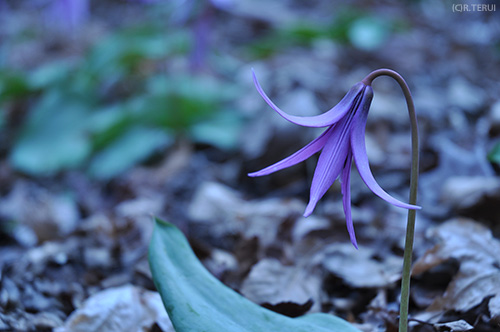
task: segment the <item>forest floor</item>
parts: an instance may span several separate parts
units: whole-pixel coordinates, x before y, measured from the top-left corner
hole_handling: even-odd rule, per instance
[[[316,130],[287,123],[266,105],[252,84],[252,67],[263,87],[276,104],[290,114],[306,116],[322,113],[336,104],[351,87],[376,68],[392,68],[404,76],[412,90],[418,115],[420,140],[420,172],[417,221],[411,291],[410,323],[412,331],[500,331],[500,180],[498,176],[500,121],[500,10],[457,12],[452,5],[426,1],[372,3],[368,1],[296,1],[186,1],[171,7],[148,1],[108,1],[91,2],[90,10],[71,22],[44,1],[3,1],[0,6],[0,112],[0,331],[114,331],[102,322],[119,321],[131,331],[173,331],[153,283],[146,255],[155,216],[173,223],[185,233],[198,257],[214,276],[252,301],[287,315],[296,316],[311,312],[329,312],[350,321],[363,331],[397,331],[406,210],[390,206],[370,192],[353,167],[352,188],[352,212],[359,248],[353,248],[346,230],[340,185],[336,182],[308,219],[303,216],[316,163],[314,159],[262,178],[251,178],[246,175],[291,155],[320,133]],[[378,78],[373,85],[375,97],[368,117],[366,140],[371,169],[382,188],[404,201],[408,194],[411,157],[408,115],[401,89],[388,78]]]

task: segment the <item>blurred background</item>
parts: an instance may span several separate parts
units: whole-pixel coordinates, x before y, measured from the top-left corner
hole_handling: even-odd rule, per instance
[[[92,325],[77,326],[76,318],[86,314],[89,322],[113,318],[115,303],[87,302],[104,291],[130,285],[138,297],[154,290],[146,258],[153,214],[181,227],[205,266],[222,281],[254,301],[290,315],[321,311],[334,313],[353,322],[366,331],[391,331],[397,324],[398,277],[401,271],[406,211],[390,206],[372,194],[354,171],[352,182],[353,217],[360,247],[358,252],[350,245],[343,213],[339,183],[335,184],[308,219],[302,218],[316,162],[315,158],[264,178],[248,178],[246,174],[272,164],[301,148],[322,131],[289,124],[265,104],[252,84],[251,68],[274,103],[289,113],[308,117],[332,108],[354,84],[379,67],[397,70],[407,81],[414,96],[420,126],[421,172],[415,258],[431,260],[415,274],[412,298],[413,331],[434,331],[437,325],[464,319],[482,331],[493,331],[500,316],[500,273],[493,269],[486,283],[476,275],[500,264],[487,248],[499,247],[500,157],[500,6],[493,1],[351,1],[171,0],[0,0],[0,331],[92,330]],[[373,84],[375,95],[367,125],[367,149],[374,176],[385,190],[404,201],[408,195],[410,159],[409,120],[400,87],[388,78],[378,78]],[[148,331],[170,330],[164,311],[127,326]],[[472,280],[459,279],[466,262],[475,266]],[[455,238],[454,248],[438,243]],[[471,280],[472,290],[457,286]],[[466,294],[470,302],[456,300]],[[291,309],[278,305],[290,301]],[[458,255],[456,249],[471,250]]]

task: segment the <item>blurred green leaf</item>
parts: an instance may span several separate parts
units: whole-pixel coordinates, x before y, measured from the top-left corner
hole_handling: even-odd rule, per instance
[[[304,46],[308,46],[314,41],[318,39],[329,39],[341,43],[345,43],[349,41],[348,36],[348,32],[350,27],[354,21],[366,15],[357,9],[348,7],[346,8],[341,8],[331,20],[330,22],[323,22],[321,23],[303,20],[283,26],[273,31],[265,37],[250,45],[250,53],[258,57],[267,57],[280,50],[293,46],[299,45]]]
[[[275,30],[271,30],[269,34],[249,46],[249,52],[258,58],[267,57],[277,52],[292,46],[310,46],[313,41],[320,39],[328,39],[343,44],[350,43],[356,47],[365,50],[370,50],[380,46],[389,34],[396,31],[404,31],[407,23],[401,22],[394,18],[383,20],[372,14],[349,6],[339,9],[329,22],[315,22],[303,20],[282,26]]]
[[[154,152],[166,147],[172,141],[171,137],[163,130],[141,127],[134,127],[125,133],[96,155],[91,162],[89,169],[90,174],[95,177],[101,179],[108,179],[120,174],[150,156]]]
[[[494,146],[490,151],[487,156],[489,161],[499,164],[500,164],[500,142],[499,142],[494,145]]]
[[[41,89],[50,87],[57,84],[62,84],[69,77],[72,66],[68,63],[60,61],[49,63],[38,68],[30,75],[29,80],[31,86],[36,89]]]
[[[11,152],[10,158],[15,167],[27,173],[35,175],[51,175],[62,169],[67,169],[80,165],[91,153],[91,145],[87,133],[87,119],[89,110],[87,105],[78,102],[78,100],[65,95],[60,91],[52,91],[43,96],[31,112],[16,143]]]
[[[191,136],[196,142],[209,144],[223,150],[234,150],[238,145],[240,137],[240,133],[243,127],[243,118],[234,111],[219,112],[214,118],[196,124],[191,127],[190,132]]]
[[[331,315],[321,313],[311,314],[296,318],[289,318],[266,309],[248,300],[223,284],[208,272],[198,260],[191,249],[187,240],[179,229],[169,223],[156,219],[155,226],[149,248],[149,262],[155,284],[161,296],[166,309],[174,327],[177,332],[203,331],[207,332],[236,331],[243,332],[248,331],[299,332],[304,331],[327,332],[360,332],[346,321]]]
[[[230,97],[230,89],[221,84],[212,78],[200,76],[156,76],[149,81],[147,89],[148,94],[144,96],[142,100],[137,100],[134,108],[144,110],[144,116],[151,122],[169,129],[180,130],[188,130],[190,126],[202,121],[209,119],[217,113],[222,103]]]
[[[161,147],[169,143],[175,134],[191,135],[198,140],[224,148],[235,145],[234,129],[210,140],[208,136],[221,130],[221,118],[216,118],[222,106],[234,93],[234,89],[209,76],[156,74],[159,64],[170,56],[186,52],[190,35],[176,30],[166,31],[164,26],[149,25],[145,27],[135,27],[111,35],[97,45],[81,60],[45,64],[31,73],[14,73],[10,71],[0,71],[0,100],[21,97],[31,93],[36,101],[21,127],[21,132],[9,154],[15,168],[33,175],[50,175],[62,170],[89,165],[89,172],[99,178],[107,178],[117,175],[147,158]],[[231,125],[236,122],[222,120]],[[213,121],[204,126],[203,121]]]
[[[355,21],[349,29],[349,40],[354,46],[362,50],[369,51],[379,48],[388,37],[391,31],[391,26],[388,22],[377,17],[365,17]]]
[[[12,71],[6,70],[0,70],[0,102],[7,100],[19,98],[23,97],[27,95],[31,92],[31,88],[25,76],[21,73],[17,73]]]
[[[98,151],[104,148],[122,135],[128,130],[136,125],[142,124],[128,111],[126,103],[121,103],[96,111],[89,120],[92,134],[92,143],[94,151]]]
[[[184,53],[187,49],[189,38],[184,32],[174,31],[166,31],[162,28],[150,26],[132,28],[110,36],[94,48],[87,60],[86,68],[92,75],[101,76],[105,75],[122,76],[137,68],[145,60],[156,60],[161,59],[173,53]]]

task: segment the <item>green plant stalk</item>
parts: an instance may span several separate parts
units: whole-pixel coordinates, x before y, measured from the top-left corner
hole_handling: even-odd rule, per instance
[[[412,158],[409,203],[416,206],[419,166],[418,128],[416,114],[414,105],[410,90],[402,76],[393,70],[387,69],[380,69],[372,72],[362,81],[369,86],[375,78],[385,75],[390,77],[396,80],[400,86],[406,99],[410,119],[411,129],[411,136]],[[399,332],[408,332],[408,319],[411,271],[412,256],[415,228],[416,210],[408,210],[408,214],[404,254],[403,269],[401,285],[401,300],[399,326]]]

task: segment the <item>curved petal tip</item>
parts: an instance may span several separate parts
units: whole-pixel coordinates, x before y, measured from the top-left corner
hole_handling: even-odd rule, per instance
[[[317,202],[310,201],[307,206],[303,215],[305,217],[307,217],[311,215],[315,208]]]
[[[297,116],[288,114],[275,105],[263,90],[259,82],[253,69],[252,70],[252,75],[255,86],[258,92],[267,104],[282,117],[288,121],[295,124],[307,127],[325,127],[330,126],[336,123],[346,115],[355,103],[359,95],[362,94],[366,87],[363,83],[358,83],[352,87],[340,102],[332,108],[324,113],[313,116]]]

